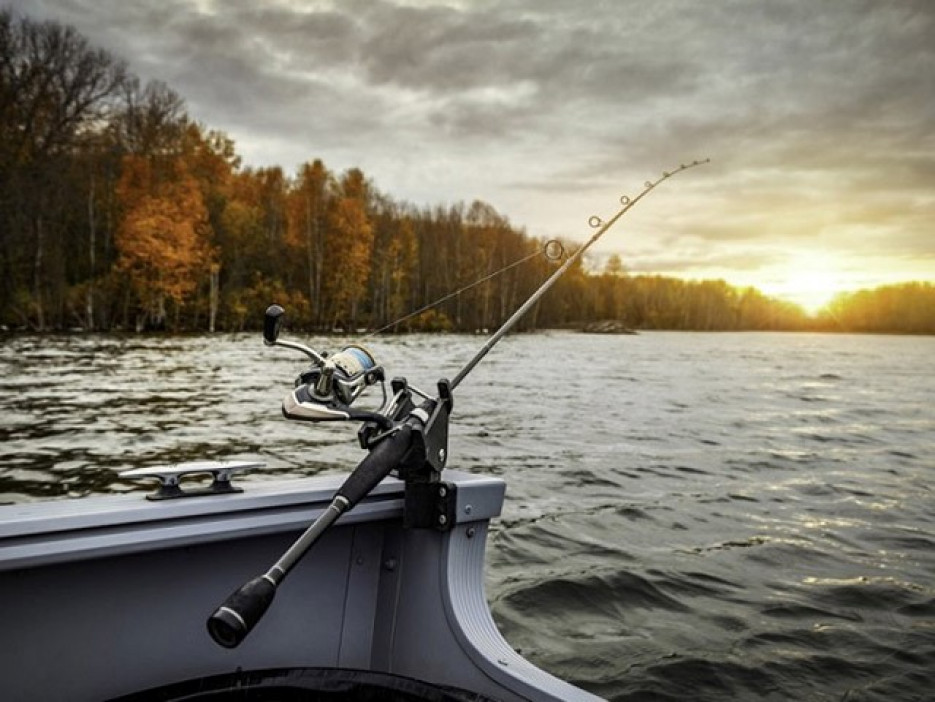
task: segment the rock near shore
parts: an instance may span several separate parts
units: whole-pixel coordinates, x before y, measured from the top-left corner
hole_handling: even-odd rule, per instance
[[[593,322],[586,324],[581,331],[587,333],[614,334],[627,334],[634,335],[639,332],[626,326],[622,322],[615,320],[602,320],[604,321]]]

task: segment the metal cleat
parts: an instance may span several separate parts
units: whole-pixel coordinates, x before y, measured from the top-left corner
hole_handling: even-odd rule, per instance
[[[119,472],[119,477],[131,480],[159,480],[159,488],[145,497],[149,500],[159,500],[223,494],[242,493],[242,489],[232,484],[231,480],[233,473],[265,467],[265,463],[246,461],[196,461],[164,466],[146,467]],[[209,486],[184,490],[181,485],[181,479],[186,476],[210,474],[213,480]]]

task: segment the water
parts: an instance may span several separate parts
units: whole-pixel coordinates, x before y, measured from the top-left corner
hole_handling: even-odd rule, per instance
[[[649,333],[634,337],[545,333],[506,338],[457,390],[450,446],[453,467],[502,476],[509,481],[507,504],[490,540],[488,595],[495,618],[509,641],[531,661],[574,683],[613,700],[925,700],[935,687],[935,337]],[[262,458],[269,469],[247,480],[341,471],[361,458],[351,425],[310,426],[287,422],[279,415],[280,398],[304,363],[290,351],[265,349],[254,335],[207,337],[10,337],[0,341],[0,502],[62,498],[133,489],[114,479],[114,470],[198,458]],[[391,375],[404,373],[420,388],[431,389],[438,374],[453,375],[483,340],[467,336],[411,336],[382,338],[371,346]]]

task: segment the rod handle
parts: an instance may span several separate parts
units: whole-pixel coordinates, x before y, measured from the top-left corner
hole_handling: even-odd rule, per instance
[[[215,610],[207,620],[207,628],[210,635],[217,644],[226,648],[234,648],[242,642],[266,612],[276,593],[276,586],[269,576],[263,575],[250,580],[231,594],[224,603]]]

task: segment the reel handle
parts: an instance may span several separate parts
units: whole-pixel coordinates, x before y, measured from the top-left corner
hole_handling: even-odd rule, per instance
[[[281,330],[283,323],[284,310],[280,305],[273,304],[268,307],[265,313],[264,320],[264,327],[263,334],[265,345],[275,345]]]
[[[268,307],[265,313],[263,334],[264,344],[268,346],[279,346],[296,350],[302,352],[312,360],[316,366],[324,365],[325,358],[315,350],[305,345],[287,341],[280,341],[278,338],[283,325],[285,310],[279,305],[273,304]]]

